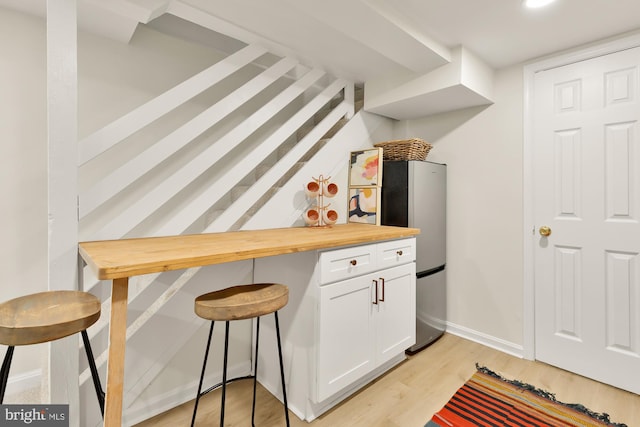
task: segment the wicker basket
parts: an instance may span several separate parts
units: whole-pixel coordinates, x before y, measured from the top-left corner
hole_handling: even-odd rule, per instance
[[[395,140],[383,142],[374,144],[375,147],[383,148],[383,160],[425,160],[432,146],[432,144],[417,138],[411,138],[413,139]]]

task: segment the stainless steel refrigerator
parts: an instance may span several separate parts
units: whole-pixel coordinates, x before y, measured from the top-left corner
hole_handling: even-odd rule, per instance
[[[417,236],[416,261],[417,280],[416,285],[416,344],[406,351],[411,354],[419,351],[429,345],[444,333],[446,324],[446,165],[425,161],[384,161],[381,201],[381,223],[385,225],[412,227],[421,229],[421,233]]]

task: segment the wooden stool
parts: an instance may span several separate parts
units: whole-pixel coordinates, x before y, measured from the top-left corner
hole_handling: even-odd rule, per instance
[[[54,341],[81,332],[101,410],[104,415],[104,396],[87,333],[86,329],[97,321],[100,317],[101,307],[100,301],[90,293],[77,291],[48,291],[19,297],[0,304],[0,344],[8,346],[0,372],[0,404],[3,402],[9,375],[9,371],[15,346],[27,345]]]
[[[220,426],[224,426],[224,419],[226,388],[227,383],[235,380],[250,378],[254,378],[252,413],[252,426],[254,424],[256,397],[257,371],[260,316],[274,312],[279,357],[286,425],[289,426],[288,406],[287,402],[278,315],[277,311],[288,303],[288,289],[284,284],[252,284],[236,286],[202,295],[195,299],[195,313],[200,317],[211,321],[209,336],[192,419],[191,426],[194,427],[199,398],[222,385]],[[229,335],[229,321],[256,318],[256,333],[254,375],[227,380],[227,363]],[[214,327],[214,321],[225,321],[225,341],[222,382],[202,392],[202,385]]]

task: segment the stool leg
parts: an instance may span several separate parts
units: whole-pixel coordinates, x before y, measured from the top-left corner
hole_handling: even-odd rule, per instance
[[[206,366],[209,353],[212,336],[214,328],[214,321],[211,321],[211,324],[207,343],[201,375],[199,382],[198,390],[195,402],[194,409],[192,417],[191,427],[195,426],[195,419],[199,401],[201,396],[201,392],[203,383],[203,379],[205,374]]]
[[[274,312],[277,338],[280,368],[283,396],[284,409],[285,413],[286,423],[287,427],[291,426],[290,425],[288,410],[288,405],[287,401],[285,381],[283,360],[280,333],[278,317],[277,311]]]
[[[4,400],[4,397],[9,375],[9,371],[14,351],[14,346],[8,346],[0,372],[0,404],[2,404]]]
[[[224,417],[225,407],[226,393],[227,371],[228,354],[229,334],[229,321],[225,321],[225,336],[224,353],[223,370],[222,391],[221,404],[220,427],[224,426]]]
[[[101,414],[104,419],[104,409],[105,393],[101,385],[101,384],[98,372],[88,336],[86,330],[82,330],[81,333],[92,377],[100,408]]]
[[[260,317],[256,317],[256,338],[255,351],[254,374],[253,392],[252,415],[252,427],[255,427],[255,415],[256,397],[257,381],[258,359],[258,353],[260,330]]]

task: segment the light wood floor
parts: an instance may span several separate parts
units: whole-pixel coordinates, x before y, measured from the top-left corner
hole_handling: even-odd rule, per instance
[[[593,411],[609,413],[612,421],[626,423],[629,427],[640,426],[640,396],[611,387],[539,362],[526,361],[452,335],[445,334],[441,339],[401,364],[310,424],[302,421],[290,412],[291,426],[332,427],[423,427],[433,414],[439,410],[465,381],[474,374],[476,362],[493,370],[510,379],[517,379],[554,393],[558,400],[568,403],[581,403]],[[227,402],[225,414],[225,426],[250,426],[252,381],[239,381],[227,387]],[[260,387],[257,399],[256,427],[284,426],[284,415],[281,403]],[[193,402],[189,402],[172,410],[141,423],[137,427],[177,427],[190,425]],[[218,426],[220,390],[216,390],[200,400],[196,426]]]

